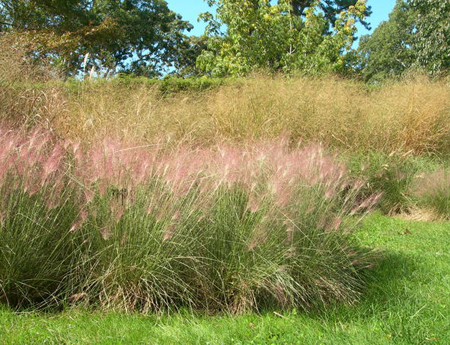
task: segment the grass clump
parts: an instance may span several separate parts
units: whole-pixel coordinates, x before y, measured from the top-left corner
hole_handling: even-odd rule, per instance
[[[78,143],[59,141],[43,130],[30,133],[4,130],[0,186],[2,193],[8,196],[0,202],[1,223],[0,227],[2,264],[0,268],[0,299],[14,308],[32,305],[62,306],[66,303],[80,303],[100,308],[130,311],[155,311],[174,310],[184,307],[213,311],[225,310],[239,313],[266,307],[289,308],[321,308],[335,301],[351,303],[357,300],[362,290],[366,268],[373,264],[374,256],[352,241],[349,215],[363,214],[377,203],[380,193],[362,200],[357,197],[364,183],[352,183],[343,165],[317,145],[290,148],[284,143],[265,142],[252,147],[223,144],[215,148],[129,148],[109,139],[91,149],[82,149]]]
[[[16,189],[7,188],[4,184],[0,189],[0,191],[4,197],[1,202],[3,214],[0,227],[1,235],[1,241],[0,250],[2,259],[0,265],[0,301],[10,306],[27,306],[34,305],[39,307],[41,303],[53,303],[52,299],[64,298],[66,280],[77,257],[76,252],[77,236],[69,231],[72,219],[76,217],[76,208],[71,203],[71,199],[67,194],[71,192],[67,190],[57,196],[61,200],[61,204],[51,209],[44,204],[48,191],[44,190],[32,195],[22,190],[21,185]]]
[[[0,249],[0,301],[11,306],[24,305],[24,306],[46,304],[55,299],[62,298],[66,292],[65,283],[72,266],[77,259],[77,241],[78,235],[70,231],[71,226],[78,213],[77,193],[68,182],[64,170],[60,168],[61,146],[52,144],[49,134],[38,129],[30,134],[29,138],[24,138],[22,133],[2,128],[0,132],[0,193],[2,197],[0,201]]]
[[[187,91],[163,94],[156,87],[122,84],[114,82],[93,83],[89,82],[82,83],[76,96],[72,95],[66,99],[64,116],[56,116],[52,122],[57,132],[91,142],[93,136],[103,137],[108,134],[113,134],[117,137],[151,144],[163,137],[179,142],[187,142],[208,145],[224,142],[247,142],[271,139],[287,136],[294,142],[300,140],[322,142],[325,146],[354,151],[379,151],[387,154],[394,152],[413,154],[447,153],[450,132],[449,107],[450,91],[443,81],[432,81],[420,77],[383,86],[377,89],[370,89],[362,83],[330,77],[312,78],[296,77],[289,80],[280,76],[271,77],[260,75],[232,82],[201,92]],[[104,133],[103,128],[108,128],[109,133]]]
[[[382,212],[389,215],[404,213],[408,213],[411,209],[415,207],[416,202],[415,198],[411,195],[411,187],[417,175],[429,170],[436,165],[433,159],[425,157],[416,157],[409,155],[403,155],[396,153],[386,154],[377,151],[373,151],[368,153],[352,154],[343,158],[347,163],[352,176],[359,179],[363,179],[368,182],[361,191],[362,197],[366,197],[372,194],[383,193],[377,208]]]
[[[135,190],[132,201],[123,199],[117,195],[117,189],[111,189],[102,196],[97,194],[87,207],[87,217],[80,230],[86,242],[79,270],[84,276],[74,278],[81,283],[75,296],[85,303],[96,305],[104,309],[118,309],[128,311],[150,311],[173,310],[181,306],[195,306],[192,287],[195,261],[198,260],[194,249],[198,247],[195,229],[192,225],[192,214],[185,214],[189,209],[191,194],[176,201],[163,184],[152,182]],[[158,204],[158,211],[149,209],[149,204]]]
[[[450,173],[448,168],[442,167],[430,173],[425,172],[417,176],[411,187],[412,193],[417,200],[418,206],[431,212],[436,219],[443,219],[447,220],[450,219]]]

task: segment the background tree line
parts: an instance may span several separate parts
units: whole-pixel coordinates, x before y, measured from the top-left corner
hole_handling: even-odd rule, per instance
[[[199,17],[207,23],[205,34],[199,38],[188,34],[192,26],[169,8],[165,0],[0,0],[0,31],[2,35],[14,35],[26,38],[29,55],[37,60],[48,59],[69,77],[93,69],[111,74],[120,72],[151,77],[157,77],[169,73],[184,76],[204,75],[215,76],[245,75],[255,69],[312,74],[330,72],[346,75],[359,75],[369,82],[400,75],[411,69],[421,69],[433,75],[445,74],[449,70],[450,2],[438,0],[399,0],[389,18],[370,35],[362,37],[358,49],[352,48],[356,37],[356,22],[369,27],[370,8],[363,0],[206,0],[210,6],[216,6],[216,13],[202,13]]]

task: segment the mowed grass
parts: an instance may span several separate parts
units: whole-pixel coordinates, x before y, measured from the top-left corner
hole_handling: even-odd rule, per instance
[[[365,220],[357,234],[364,245],[384,251],[384,259],[374,268],[372,279],[361,302],[352,307],[338,306],[320,314],[291,311],[280,313],[268,311],[261,314],[227,315],[205,316],[183,312],[168,316],[158,316],[154,314],[125,314],[94,312],[74,308],[57,314],[15,313],[6,309],[0,309],[0,343],[5,344],[218,344],[450,344],[450,222],[415,222],[374,214]]]

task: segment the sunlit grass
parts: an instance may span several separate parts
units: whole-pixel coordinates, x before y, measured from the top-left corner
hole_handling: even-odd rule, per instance
[[[429,80],[423,77],[388,84],[377,89],[372,89],[361,83],[328,76],[319,78],[296,77],[291,79],[258,75],[217,87],[209,91],[186,91],[167,95],[160,92],[156,84],[137,83],[132,87],[115,82],[87,82],[79,85],[79,94],[68,96],[65,107],[66,111],[56,116],[52,122],[59,133],[88,140],[97,135],[102,136],[106,133],[150,144],[162,139],[206,145],[220,141],[248,141],[286,136],[293,140],[315,140],[330,146],[348,150],[379,150],[388,154],[393,152],[418,154],[432,152],[444,152],[449,149],[450,117],[449,109],[450,89],[442,82]]]

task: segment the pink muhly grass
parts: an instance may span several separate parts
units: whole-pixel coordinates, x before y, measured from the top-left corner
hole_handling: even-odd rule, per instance
[[[73,155],[74,161],[75,166],[79,166],[81,165],[83,160],[83,155],[81,147],[80,149],[81,143],[79,140],[72,142],[71,140],[69,143],[67,150],[71,149],[71,154]]]
[[[73,175],[80,185],[85,186],[83,190],[85,201],[90,203],[97,191],[103,196],[109,186],[130,186],[128,190],[150,178],[161,178],[173,192],[175,197],[180,197],[198,186],[205,200],[222,184],[230,186],[238,184],[247,190],[250,198],[249,209],[254,212],[260,209],[261,200],[267,194],[274,197],[277,205],[283,207],[291,203],[298,185],[309,186],[319,185],[327,198],[333,198],[344,187],[346,171],[344,167],[338,163],[335,156],[326,153],[322,146],[314,144],[304,146],[290,147],[287,140],[262,142],[249,145],[239,145],[223,144],[212,147],[201,147],[193,148],[186,145],[181,145],[170,150],[163,150],[159,145],[147,147],[106,137],[100,145],[84,151],[79,142],[67,142],[50,146],[52,137],[37,129],[30,136],[28,142],[14,132],[6,133],[7,137],[0,138],[0,159],[5,162],[18,145],[26,143],[30,149],[23,150],[23,155],[32,164],[42,160],[41,180],[52,184],[54,179],[60,179],[59,174],[67,151],[73,154],[75,164]],[[254,191],[255,187],[262,184],[272,188],[261,194]],[[150,205],[147,212],[161,214],[161,208]],[[52,151],[43,157],[44,147],[52,146]],[[0,164],[0,177],[4,175],[5,165]],[[30,191],[36,188],[35,184],[30,184]]]
[[[305,214],[309,214],[315,210],[316,206],[313,202],[309,201],[311,202],[308,205],[308,206],[305,211]]]
[[[152,215],[155,211],[155,205],[152,203],[151,202],[147,209],[147,213],[148,215]]]
[[[341,216],[337,216],[339,217],[336,217],[326,226],[325,231],[330,231],[334,230],[337,231],[340,227],[342,223],[343,219]]]
[[[159,222],[165,222],[169,221],[169,217],[172,212],[173,212],[173,208],[174,200],[172,199],[157,198],[157,199],[152,200],[147,210],[147,213],[154,216],[156,221]],[[177,215],[172,215],[176,220]]]
[[[95,195],[95,192],[90,189],[85,187],[83,191],[86,203],[88,204],[89,203],[92,201]]]
[[[251,194],[249,197],[248,208],[252,213],[260,211],[261,203],[260,197],[256,196]]]
[[[0,210],[0,225],[1,227],[4,223],[4,219],[5,220],[7,214],[6,210],[2,210],[1,212]]]
[[[379,192],[379,193],[372,195],[367,198],[362,202],[351,210],[350,214],[352,215],[362,210],[366,211],[370,211],[374,206],[376,206],[384,193],[383,192]]]
[[[21,181],[21,185],[28,193],[33,194],[37,193],[40,187],[39,185],[48,175],[57,170],[64,154],[64,150],[57,144],[53,146],[53,150],[49,155],[48,149],[53,141],[51,134],[38,128],[28,134],[22,130],[7,130],[1,129],[0,131],[3,135],[0,139],[0,180],[3,179],[8,171],[12,171],[16,179]],[[40,177],[38,170],[42,172]]]
[[[316,223],[317,228],[321,229],[327,232],[328,230],[329,218],[330,218],[328,214],[324,214],[322,213],[319,217]]]
[[[52,153],[50,155],[44,163],[42,167],[42,170],[41,181],[45,181],[48,177],[50,175],[59,169],[65,154],[65,152],[62,146],[58,144],[56,144],[53,149]]]
[[[39,192],[42,188],[41,184],[40,184],[35,181],[31,181],[27,187],[27,188],[29,195],[33,195]]]
[[[42,190],[44,194],[46,206],[51,209],[57,207],[61,204],[62,200],[62,196],[64,193],[65,189],[69,186],[66,180],[63,178],[64,176],[63,174],[59,174],[54,176],[51,180],[47,179],[44,184],[41,183]]]
[[[100,233],[103,239],[106,240],[110,239],[112,237],[112,233],[110,229],[107,227],[103,227],[100,229]]]
[[[279,180],[275,180],[274,183],[273,188],[273,192],[276,197],[276,201],[275,199],[276,204],[282,207],[283,207],[287,206],[290,202],[292,197],[292,190],[288,188],[286,184]]]
[[[94,184],[98,181],[103,181],[107,184],[117,185],[130,184],[135,185],[143,182],[152,175],[155,169],[155,156],[157,153],[145,147],[138,146],[127,148],[126,144],[122,142],[115,142],[111,139],[103,141],[102,145],[89,150],[82,155],[77,153],[78,157],[77,168],[77,174],[81,176],[84,184],[89,185]]]
[[[46,198],[45,203],[48,209],[53,209],[57,207],[60,203],[59,196],[55,195],[50,195],[50,196]]]
[[[112,215],[116,221],[120,221],[124,213],[125,209],[125,207],[120,200],[113,200],[110,205],[110,210]]]
[[[163,241],[167,241],[173,238],[175,231],[176,225],[174,224],[170,224],[170,225],[166,227],[163,236]]]
[[[294,239],[294,231],[295,231],[292,225],[289,225],[287,228],[286,232],[287,234],[287,240],[289,244],[292,244]]]
[[[180,219],[181,214],[179,210],[176,210],[172,216],[172,221],[176,221]]]
[[[114,214],[116,221],[119,221],[122,217],[124,213],[124,207],[119,207],[115,212]]]
[[[336,189],[334,185],[333,187],[328,188],[325,192],[325,196],[327,199],[331,199],[332,197],[336,195]]]
[[[109,181],[103,179],[98,182],[98,191],[100,196],[104,196],[105,195],[107,190],[109,186]]]
[[[195,180],[198,175],[202,172],[205,162],[204,152],[193,151],[186,147],[181,147],[167,154],[163,155],[157,165],[157,174],[161,175],[164,179],[174,190],[186,192],[192,184],[192,180]]]
[[[268,236],[267,232],[262,228],[259,228],[258,230],[257,228],[251,239],[249,244],[248,245],[248,249],[249,251],[253,251],[256,247],[263,245],[267,240]]]
[[[77,230],[87,219],[88,215],[86,210],[84,209],[82,209],[79,214],[77,219],[74,222],[71,227],[69,231],[72,232]]]

